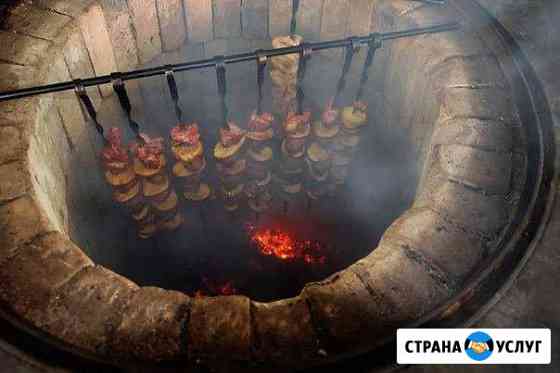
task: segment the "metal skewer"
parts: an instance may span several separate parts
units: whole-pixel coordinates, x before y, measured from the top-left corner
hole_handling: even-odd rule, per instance
[[[164,75],[170,66],[177,72],[206,68],[210,68],[216,66],[216,58],[208,59],[182,63],[171,65],[164,65],[155,67],[136,70],[121,73],[120,78],[124,81],[149,77],[159,75]],[[367,36],[353,37],[360,45],[368,44],[374,37],[378,37],[382,41],[391,40],[406,37],[411,37],[425,34],[445,32],[459,29],[461,25],[457,22],[449,23],[379,34],[375,33]],[[51,93],[75,89],[76,80],[57,83],[2,92],[0,94],[0,101],[5,101],[33,96],[42,94]],[[347,46],[351,43],[349,39],[340,39],[329,41],[311,43],[307,43],[307,47],[314,51],[343,47]],[[249,52],[222,57],[224,64],[231,64],[257,60],[258,56],[256,52]],[[303,47],[298,46],[266,50],[260,52],[267,57],[272,57],[297,53],[301,53]],[[104,75],[79,81],[85,87],[87,87],[111,83],[113,78],[112,75]]]

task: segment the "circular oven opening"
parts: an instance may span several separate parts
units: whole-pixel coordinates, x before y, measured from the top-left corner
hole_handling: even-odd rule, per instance
[[[487,22],[475,5],[452,2],[446,7],[397,1],[374,3],[370,10],[375,31],[395,30],[432,23],[464,19],[462,30],[389,42],[378,54],[367,89],[368,124],[351,166],[346,185],[333,200],[279,206],[269,220],[259,216],[259,224],[319,243],[328,263],[285,262],[263,254],[251,241],[252,214],[225,215],[218,199],[209,202],[202,214],[193,206],[184,206],[185,228],[140,241],[124,212],[116,208],[102,174],[83,170],[85,166],[98,167],[99,138],[87,127],[75,138],[68,121],[57,127],[55,118],[72,118],[64,100],[42,99],[8,113],[20,121],[31,115],[24,162],[16,164],[31,192],[20,195],[10,186],[0,214],[8,249],[1,262],[3,313],[38,336],[74,352],[120,364],[138,359],[153,361],[184,359],[211,364],[221,360],[251,361],[303,367],[353,357],[385,344],[395,327],[428,321],[457,322],[485,299],[482,280],[498,272],[507,277],[501,266],[524,254],[530,242],[522,242],[516,232],[529,228],[523,221],[548,203],[550,149],[542,135],[547,125],[527,103],[534,92],[520,78],[529,72],[513,64],[515,47],[498,26]],[[198,121],[210,166],[219,119],[214,71],[182,75],[179,84],[186,118]],[[147,134],[167,138],[175,120],[164,82],[150,78],[137,85],[127,85],[135,108],[133,115]],[[320,112],[330,97],[340,73],[342,54],[318,52],[309,63],[305,89],[309,111]],[[239,65],[227,69],[231,117],[242,125],[255,106],[254,84],[255,66]],[[269,45],[267,40],[222,37],[215,40],[183,46],[178,53],[163,53],[146,65],[172,62],[186,55],[193,59]],[[107,126],[127,126],[117,100],[102,88],[98,121]],[[91,47],[111,34],[111,14],[95,4],[84,16],[103,16],[108,27],[100,34],[91,31],[89,61],[103,61],[103,50]],[[76,50],[63,56],[67,68],[81,61]],[[351,72],[347,92],[353,91],[359,78],[359,68]],[[192,297],[202,287],[218,296]],[[42,271],[44,280],[29,278],[29,274]],[[215,21],[222,10],[212,8]],[[87,45],[89,30],[81,30]],[[74,146],[83,140],[89,149]],[[65,145],[59,138],[75,139]]]
[[[282,160],[281,139],[272,139],[273,159],[268,167],[272,178],[269,189],[272,199],[267,210],[258,213],[250,208],[245,197],[239,209],[233,213],[226,210],[220,191],[220,181],[213,149],[218,142],[221,124],[219,99],[214,68],[192,71],[177,76],[185,122],[197,122],[204,149],[206,166],[202,178],[211,187],[212,195],[202,203],[182,199],[179,209],[186,221],[175,231],[163,231],[148,239],[138,237],[138,228],[125,209],[106,196],[98,197],[100,189],[111,189],[105,184],[90,183],[87,190],[82,192],[85,198],[96,196],[95,206],[76,204],[68,213],[89,224],[74,224],[74,233],[71,237],[95,261],[145,286],[158,286],[192,294],[204,292],[217,296],[220,292],[242,294],[263,302],[297,295],[306,283],[319,280],[348,266],[371,252],[388,226],[412,203],[418,181],[420,159],[427,137],[413,140],[406,135],[406,128],[396,128],[385,122],[377,97],[381,97],[383,68],[380,62],[375,68],[366,97],[368,105],[368,124],[362,133],[345,182],[329,195],[318,199],[309,199],[305,190],[290,197],[282,192]],[[165,139],[166,171],[180,196],[183,190],[182,179],[173,176],[173,166],[178,162],[170,149],[170,132],[177,122],[166,82],[160,77],[142,79],[127,91],[136,100],[133,104],[133,117],[140,125],[142,133]],[[325,106],[334,93],[341,71],[342,55],[316,52],[311,58],[304,86],[306,111],[313,112],[311,122],[318,123]],[[256,63],[228,65],[227,75],[229,118],[244,129],[256,105]],[[135,141],[133,132],[129,130],[117,97],[112,96],[103,100],[99,110],[100,122],[123,128],[127,146]],[[213,57],[212,50],[203,51],[199,46],[184,46],[180,53],[163,53],[143,68],[174,63],[181,56],[197,59]],[[358,85],[362,67],[356,60],[341,99],[343,106],[350,107]],[[278,112],[273,103],[271,82],[268,75],[264,85],[266,111]],[[248,40],[235,45],[241,50],[250,49],[255,43]],[[280,133],[283,117],[275,121],[274,130]],[[271,41],[261,41],[263,47],[272,48]],[[310,135],[306,146],[318,142]],[[363,61],[366,47],[356,56]]]

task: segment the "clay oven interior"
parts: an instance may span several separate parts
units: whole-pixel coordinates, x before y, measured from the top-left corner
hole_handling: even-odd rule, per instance
[[[394,327],[415,322],[442,305],[446,317],[457,310],[447,304],[499,256],[520,211],[535,185],[530,185],[527,169],[531,150],[526,138],[531,116],[519,110],[518,81],[510,52],[493,37],[491,26],[475,5],[452,1],[445,7],[413,1],[301,1],[296,31],[308,41],[327,40],[462,20],[462,30],[386,42],[377,54],[366,90],[369,124],[346,187],[334,201],[315,203],[309,212],[303,203],[291,207],[288,217],[299,230],[333,245],[332,263],[322,269],[295,269],[284,263],[272,265],[273,271],[260,271],[247,263],[260,255],[248,243],[244,224],[252,219],[249,215],[230,219],[214,200],[207,208],[205,225],[195,208],[186,204],[182,208],[187,221],[183,229],[147,240],[138,240],[127,216],[114,204],[99,167],[101,141],[71,91],[2,104],[2,132],[14,140],[1,156],[0,231],[6,247],[0,252],[3,314],[28,331],[66,350],[118,364],[139,360],[238,361],[306,367],[356,355],[381,344]],[[3,90],[35,85],[270,47],[270,38],[289,32],[291,1],[113,1],[43,2],[32,4],[15,2],[5,12],[3,37],[13,39],[13,47],[2,54]],[[219,124],[219,107],[214,69],[177,74],[185,118],[199,122],[209,158]],[[135,119],[145,133],[166,137],[176,121],[163,76],[127,82]],[[313,53],[305,83],[306,105],[315,110],[323,106],[334,91],[344,56],[340,50]],[[243,126],[256,102],[254,62],[227,66],[228,100],[231,117]],[[132,139],[124,115],[110,86],[88,89],[104,127],[119,126]],[[236,282],[241,295],[198,298],[187,297],[199,287],[203,275]],[[355,92],[365,54],[363,49],[355,58],[344,95],[347,105]],[[294,273],[305,274],[294,281]]]

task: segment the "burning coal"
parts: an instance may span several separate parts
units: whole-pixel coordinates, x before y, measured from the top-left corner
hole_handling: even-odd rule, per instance
[[[325,253],[326,249],[326,245],[319,241],[313,240],[302,240],[291,234],[276,228],[277,229],[263,228],[259,229],[252,225],[248,225],[248,231],[252,243],[255,244],[261,254],[267,256],[272,256],[284,261],[291,261],[302,260],[306,263],[311,264],[325,264],[327,260]]]
[[[202,280],[203,288],[199,289],[194,292],[194,297],[219,296],[226,296],[238,294],[239,292],[234,286],[232,281],[228,281],[221,283],[216,282],[218,281],[213,281],[206,277],[203,277]]]

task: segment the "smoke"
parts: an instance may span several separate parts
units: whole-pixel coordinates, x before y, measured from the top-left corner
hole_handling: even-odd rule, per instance
[[[560,17],[560,2],[555,0],[478,0],[482,5],[487,8],[494,17],[511,33],[534,68],[543,85],[549,101],[555,122],[555,127],[560,128],[560,98],[558,94],[560,87],[560,81],[557,77],[558,64],[560,63],[560,35],[557,22]]]
[[[387,226],[411,204],[416,190],[420,170],[416,146],[399,125],[398,118],[387,115],[399,110],[399,103],[388,102],[389,92],[382,91],[387,81],[385,67],[389,62],[382,51],[374,66],[366,94],[369,104],[369,127],[364,134],[350,172],[346,188],[338,197],[313,206],[310,212],[301,207],[293,217],[307,234],[327,239],[337,247],[340,259],[331,270],[340,269],[373,249]],[[262,288],[260,295],[277,296],[284,295],[280,284],[289,282],[287,267],[264,267],[276,269],[260,277],[256,276],[258,254],[249,247],[245,227],[246,219],[232,219],[226,215],[218,199],[205,203],[203,208],[187,204],[183,209],[187,224],[184,229],[152,240],[137,240],[132,223],[123,233],[122,224],[116,225],[112,221],[126,219],[122,213],[108,211],[94,224],[105,234],[96,238],[89,237],[90,247],[105,248],[106,252],[98,249],[89,251],[95,260],[112,268],[143,285],[157,285],[191,292],[199,286],[201,278],[209,277],[221,282],[232,279],[236,288]],[[553,23],[560,13],[560,3],[556,1],[482,1],[515,36],[543,77],[549,72],[551,58],[559,43],[557,33],[551,32]],[[208,161],[208,169],[213,171],[212,153],[221,119],[214,68],[176,74],[185,120],[199,123]],[[149,135],[167,137],[176,120],[165,79],[154,77],[141,80],[137,87],[130,86],[134,117]],[[333,94],[341,71],[343,55],[339,53],[317,53],[310,61],[305,82],[306,105],[317,114]],[[228,100],[231,118],[243,127],[256,105],[256,64],[242,63],[227,66]],[[149,65],[175,63],[187,59],[200,59],[231,52],[228,48],[255,49],[251,41],[237,40],[230,43],[198,44],[190,46],[176,53],[163,55]],[[115,98],[107,99],[99,111],[101,123],[126,127],[126,121]],[[345,105],[352,103],[363,62],[363,50],[356,58],[343,98]],[[271,110],[270,81],[266,78],[264,110]],[[218,185],[216,176],[210,176],[210,184]]]
[[[91,214],[92,206],[87,207],[90,217],[86,227],[78,228],[73,238],[84,246],[95,261],[127,276],[142,285],[160,286],[193,293],[205,284],[201,281],[206,278],[218,284],[233,281],[232,285],[257,299],[273,299],[297,294],[305,282],[319,279],[329,274],[299,265],[287,265],[262,256],[255,247],[251,247],[245,224],[255,218],[249,212],[232,219],[224,210],[219,198],[197,206],[182,202],[182,209],[186,222],[185,227],[173,233],[162,234],[153,239],[141,240],[136,237],[135,226],[121,209],[117,209],[106,192],[106,200],[98,205],[103,211]],[[350,172],[347,185],[338,197],[315,203],[307,211],[305,198],[290,207],[287,220],[272,219],[266,224],[283,226],[290,233],[304,239],[326,242],[333,255],[324,270],[332,272],[343,268],[371,251],[388,225],[408,207],[413,197],[417,180],[415,159],[404,157],[410,147],[401,136],[382,123],[384,101],[380,99],[382,71],[373,73],[365,96],[369,101],[370,126],[363,135],[363,140]],[[208,69],[176,73],[184,122],[198,121],[207,159],[208,183],[219,186],[212,154],[221,120],[215,69]],[[132,117],[149,136],[168,138],[170,129],[177,123],[166,81],[163,77],[153,77],[126,83],[133,107]],[[304,84],[306,107],[317,115],[332,96],[342,69],[343,54],[321,52],[312,56]],[[243,127],[256,106],[256,63],[228,64],[226,72],[230,118]],[[199,44],[189,46],[175,53],[165,53],[145,67],[161,65],[182,61],[208,58],[217,53],[230,53],[228,45]],[[116,98],[108,97],[98,111],[100,122],[105,126],[121,126],[127,141],[134,141],[133,131],[129,130],[126,118]],[[366,49],[356,56],[342,99],[344,105],[350,105],[356,93]],[[267,75],[264,88],[265,96],[264,109],[272,112],[271,83]],[[253,49],[253,43],[241,40],[231,45],[237,49],[244,42],[244,50]],[[281,201],[276,201],[276,211],[282,211]],[[173,156],[168,154],[169,163],[173,163]],[[181,185],[175,185],[177,191],[181,191]],[[104,185],[91,188],[109,188]],[[265,216],[258,222],[264,224]]]

